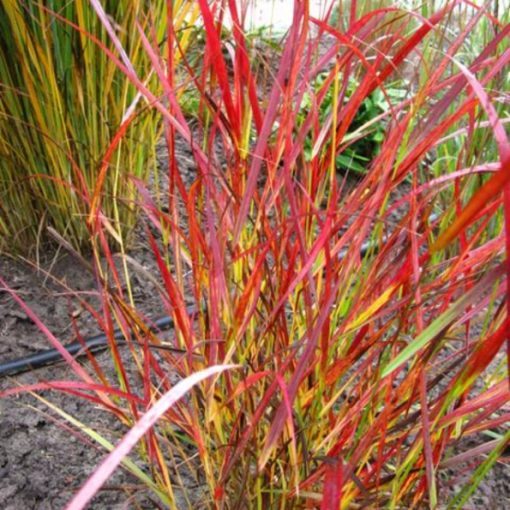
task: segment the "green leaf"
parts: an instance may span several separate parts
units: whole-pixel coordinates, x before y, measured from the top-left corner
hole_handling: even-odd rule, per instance
[[[457,301],[445,312],[436,319],[420,334],[409,344],[386,366],[382,372],[381,377],[385,377],[405,363],[416,354],[434,338],[451,324],[457,316],[464,311],[465,307],[472,303],[491,287],[491,286],[498,278],[504,274],[504,266],[500,265],[479,281],[470,291]]]

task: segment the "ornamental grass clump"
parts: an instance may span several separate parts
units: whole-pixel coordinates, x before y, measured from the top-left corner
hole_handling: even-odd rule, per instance
[[[134,309],[113,263],[96,269],[103,282],[101,327],[110,337],[118,381],[109,381],[101,371],[73,366],[80,382],[65,381],[67,389],[103,405],[132,429],[68,506],[82,509],[121,460],[168,508],[322,508],[461,508],[509,442],[507,359],[500,356],[508,333],[507,280],[510,266],[505,256],[509,207],[510,144],[506,133],[508,96],[500,84],[508,84],[510,25],[483,9],[452,1],[424,17],[418,12],[392,7],[365,9],[360,17],[353,0],[346,30],[336,29],[327,19],[335,2],[327,6],[325,20],[310,16],[308,1],[295,0],[292,20],[269,82],[262,82],[245,41],[243,11],[236,2],[197,1],[206,38],[203,60],[195,69],[182,55],[182,66],[167,58],[179,47],[170,16],[164,45],[155,45],[148,29],[137,23],[136,32],[159,80],[155,89],[115,54],[110,57],[162,119],[169,153],[167,198],[163,208],[140,180],[135,180],[147,223],[146,238],[158,267],[155,277],[163,306],[176,324],[170,345],[186,354],[166,351],[153,355],[159,336],[149,333],[144,311]],[[385,137],[361,174],[339,173],[336,161],[357,141],[348,135],[354,118],[376,90],[388,104],[380,115]],[[93,201],[87,220],[92,231],[97,260],[113,261],[113,252],[105,237],[105,200]],[[202,113],[189,124],[175,91],[181,81],[194,84]],[[114,322],[122,326],[140,375],[129,379],[111,332]],[[411,61],[418,79],[404,96],[388,93],[387,87]],[[196,176],[187,182],[175,150],[177,142],[187,145],[196,163]],[[476,54],[464,55],[480,22],[490,36]],[[473,159],[471,145],[482,132],[495,143]],[[460,491],[449,475],[467,461],[471,470]],[[447,144],[451,150],[443,170],[435,160]],[[444,37],[453,15],[463,17],[458,29]],[[102,18],[116,49],[120,43],[108,18]],[[127,457],[128,453],[151,467],[142,473]],[[232,40],[221,38],[222,24],[231,21]],[[191,314],[185,306],[191,297],[198,308]],[[183,380],[174,387],[169,374],[177,375]],[[359,126],[358,133],[370,135],[369,126]],[[348,96],[346,92],[354,79],[358,86]],[[91,3],[100,14],[102,5],[96,0]],[[300,110],[306,95],[307,111]]]
[[[108,154],[109,166],[100,191],[104,196],[103,213],[108,224],[109,236],[117,248],[125,243],[137,220],[136,187],[127,176],[131,175],[145,181],[151,171],[159,122],[154,112],[104,50],[115,50],[107,31],[87,0],[27,2],[8,0],[0,5],[0,195],[0,250],[28,252],[48,238],[47,227],[51,227],[77,249],[88,250],[90,233],[86,220],[107,149],[126,117],[136,116],[112,154]],[[145,82],[154,83],[150,60],[142,47],[140,38],[131,28],[138,23],[147,30],[151,19],[164,19],[166,7],[162,0],[149,4],[139,0],[109,0],[103,3],[107,16],[116,21],[111,28],[122,45],[125,58]],[[175,7],[179,16],[192,15],[192,7]],[[150,36],[161,44],[163,27]]]

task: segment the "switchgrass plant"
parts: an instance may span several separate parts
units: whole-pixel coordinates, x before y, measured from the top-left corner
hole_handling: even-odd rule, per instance
[[[139,180],[141,203],[148,225],[146,239],[154,255],[161,303],[176,323],[170,346],[185,352],[153,350],[162,341],[149,331],[143,309],[133,309],[114,263],[96,268],[102,285],[102,314],[95,312],[100,327],[109,337],[118,380],[109,381],[97,364],[89,371],[69,359],[79,381],[39,384],[26,389],[63,388],[104,406],[132,429],[110,456],[68,506],[82,509],[121,461],[169,508],[246,508],[461,508],[508,443],[508,368],[500,353],[508,333],[507,282],[509,267],[506,259],[510,149],[503,116],[509,98],[498,85],[508,72],[510,25],[499,22],[483,7],[471,10],[462,29],[445,39],[451,16],[463,10],[463,2],[449,2],[423,17],[420,12],[393,7],[372,9],[351,18],[344,32],[309,14],[308,2],[295,0],[293,18],[269,84],[260,82],[245,41],[243,11],[235,2],[196,1],[207,39],[202,63],[196,69],[182,56],[182,68],[163,58],[177,48],[170,17],[164,46],[155,45],[143,25],[135,25],[163,92],[162,99],[118,56],[109,56],[162,118],[169,154],[167,201],[163,209]],[[360,178],[337,172],[336,160],[352,144],[346,135],[361,105],[378,89],[390,106],[384,114],[385,139]],[[175,92],[178,78],[194,84],[208,120],[190,128]],[[87,221],[94,235],[96,255],[112,262],[114,256],[105,236],[104,200],[93,202]],[[419,80],[404,99],[387,93],[386,87],[409,59],[419,70]],[[111,331],[116,322],[123,330],[140,377],[129,379]],[[485,18],[492,26],[480,51],[461,61],[456,56]],[[193,181],[183,180],[182,164],[175,152],[176,142],[187,145],[197,165]],[[473,469],[470,479],[456,493],[448,474],[467,461]],[[478,130],[483,130],[495,145],[471,158]],[[228,14],[233,23],[233,37],[224,52],[220,29]],[[126,456],[136,444],[136,453],[150,468],[141,475]],[[297,122],[305,94],[311,99],[304,120]],[[327,116],[318,115],[328,93],[333,103]],[[451,141],[444,168],[434,160]],[[359,85],[346,100],[346,90],[353,76]],[[198,307],[193,314],[184,306],[191,296]],[[327,75],[320,89],[313,86],[319,73]],[[490,176],[474,185],[466,180],[479,175]],[[183,381],[174,387],[169,376],[177,374]],[[311,152],[305,155],[306,138],[311,138]],[[115,31],[108,31],[118,50]]]
[[[103,213],[108,224],[110,240],[118,247],[126,242],[137,218],[136,188],[129,175],[145,180],[151,171],[159,122],[152,109],[103,49],[115,49],[105,28],[87,0],[64,2],[48,0],[34,2],[8,0],[0,4],[0,146],[0,250],[26,252],[48,237],[46,227],[50,226],[79,250],[88,249],[90,233],[86,221],[106,151],[124,121],[131,116],[135,117],[112,154],[108,155],[109,165],[101,189],[103,196]],[[165,20],[166,3],[161,0],[154,2],[115,0],[102,3],[125,54],[125,58],[146,83],[155,83],[149,57],[143,49],[140,38],[132,28],[138,23],[147,31],[152,19]],[[192,23],[194,6],[174,1],[176,29],[188,18]],[[163,42],[164,26],[163,22],[150,36],[156,45]]]

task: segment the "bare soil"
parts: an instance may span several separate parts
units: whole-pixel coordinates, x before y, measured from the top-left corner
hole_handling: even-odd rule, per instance
[[[23,393],[19,396],[0,400],[0,508],[7,510],[38,509],[58,509],[64,506],[104,456],[104,452],[98,451],[85,436],[71,431],[62,418],[33,396]],[[62,296],[62,288],[54,282],[46,279],[43,272],[6,258],[0,258],[0,272],[59,339],[74,340],[72,318],[75,314],[82,335],[95,334],[94,321],[67,296]],[[6,293],[0,293],[0,360],[15,359],[49,347],[48,342],[38,328]],[[110,414],[84,400],[55,391],[38,392],[56,406],[99,432],[115,444],[124,431],[120,423]],[[91,508],[124,508],[125,501],[132,500],[126,508],[137,508],[137,502],[143,508],[158,508],[135,479],[119,469],[105,488],[95,500]],[[56,380],[75,380],[76,376],[68,366],[62,363],[0,381],[0,391],[16,385]],[[58,257],[52,267],[52,272],[65,280],[75,289],[91,289],[91,279],[68,255]],[[106,352],[98,355],[99,362],[113,372],[110,356]]]

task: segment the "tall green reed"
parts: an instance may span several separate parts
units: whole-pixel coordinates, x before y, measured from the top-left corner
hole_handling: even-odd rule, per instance
[[[0,250],[30,250],[42,238],[47,239],[46,226],[51,226],[77,249],[87,248],[89,241],[89,231],[85,220],[105,152],[124,119],[134,111],[137,116],[111,158],[104,189],[104,214],[109,223],[111,238],[117,244],[126,241],[137,219],[136,192],[128,174],[146,180],[152,168],[158,124],[153,112],[118,68],[88,35],[92,35],[106,47],[112,48],[108,34],[88,2],[84,0],[63,3],[52,0],[41,2],[23,2],[8,0],[0,5],[0,136],[2,151],[0,159]],[[114,22],[113,27],[123,46],[127,57],[145,80],[152,80],[150,63],[138,37],[128,29],[138,22],[147,28],[150,18],[164,17],[165,1],[153,2],[149,10],[144,1],[105,1],[105,10]],[[161,43],[161,29],[153,37]]]

